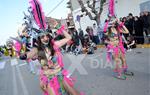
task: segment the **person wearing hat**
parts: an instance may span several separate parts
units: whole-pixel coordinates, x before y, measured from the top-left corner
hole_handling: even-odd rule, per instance
[[[20,59],[24,60],[29,59],[33,59],[31,58],[37,57],[38,60],[41,65],[40,72],[40,86],[44,93],[44,95],[67,95],[65,94],[74,95],[79,95],[79,92],[75,89],[71,78],[69,76],[68,78],[68,73],[64,68],[64,66],[62,56],[60,49],[61,47],[71,40],[71,36],[65,31],[65,27],[58,24],[56,20],[54,18],[51,22],[52,26],[57,30],[57,34],[64,35],[64,38],[59,40],[55,40],[52,36],[49,31],[45,31],[47,30],[47,26],[44,14],[43,14],[40,2],[37,0],[31,0],[30,2],[32,10],[31,14],[32,14],[36,23],[39,28],[40,29],[35,29],[32,31],[36,31],[38,34],[36,38],[36,45],[30,51],[25,53],[20,56]],[[33,28],[35,27],[31,27],[31,31]]]
[[[31,48],[33,49],[29,52],[25,53],[25,54],[20,56],[20,59],[29,59],[35,57],[33,56],[38,56],[39,62],[41,63],[40,78],[40,85],[43,91],[47,93],[49,94],[47,95],[61,95],[65,93],[69,93],[72,95],[79,95],[79,93],[78,91],[74,89],[73,84],[70,78],[67,77],[67,71],[63,68],[64,66],[62,59],[61,50],[60,52],[59,48],[64,45],[70,40],[71,40],[71,36],[65,31],[64,30],[64,26],[58,27],[58,25],[56,25],[58,30],[57,29],[57,33],[60,33],[64,35],[65,37],[65,38],[58,41],[53,40],[53,37],[49,35],[49,33],[43,30],[40,30],[40,33],[38,34],[37,41],[37,47]]]
[[[122,33],[128,34],[129,32],[127,28],[119,21],[117,20],[119,19],[113,18],[112,17],[110,21],[106,23],[108,25],[104,27],[104,31],[106,36],[107,36],[107,40],[105,41],[107,44],[107,50],[112,51],[111,53],[115,63],[114,70],[114,75],[116,78],[125,80],[126,78],[125,74],[126,75],[131,75],[134,73],[128,72],[127,71],[128,65],[127,67],[125,56],[125,52],[122,39]],[[120,64],[120,59],[121,61],[121,67]]]

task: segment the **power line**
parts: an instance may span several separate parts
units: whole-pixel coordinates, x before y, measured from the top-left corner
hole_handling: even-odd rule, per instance
[[[59,7],[60,4],[63,3],[64,0],[60,1],[51,11],[47,14],[47,16],[53,12],[57,7]]]

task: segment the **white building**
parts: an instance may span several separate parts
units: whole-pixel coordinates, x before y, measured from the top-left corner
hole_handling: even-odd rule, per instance
[[[139,13],[142,11],[150,11],[150,0],[115,0],[115,12],[118,18],[126,16],[130,13],[131,13],[135,16],[139,16]],[[80,28],[81,25],[81,27],[85,32],[86,27],[88,26],[92,26],[94,22],[95,21],[90,20],[88,16],[85,16],[81,17],[80,21],[80,25],[79,23],[76,19],[77,15],[79,15],[83,14],[80,10],[80,6],[78,2],[78,0],[70,0],[72,4],[73,10],[73,15],[76,28],[76,29]],[[104,6],[104,7],[101,17],[101,22],[103,23],[107,17],[108,11],[108,1],[110,0],[107,0]],[[89,1],[87,0],[82,0],[84,3],[86,7],[86,1]],[[97,5],[99,5],[97,2],[96,7],[96,8],[100,7]],[[96,0],[99,1],[101,0]]]

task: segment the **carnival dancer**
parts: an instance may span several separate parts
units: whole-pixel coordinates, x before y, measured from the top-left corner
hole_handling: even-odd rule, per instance
[[[106,54],[112,54],[112,56],[114,60],[115,65],[114,68],[114,74],[116,78],[125,80],[126,78],[125,74],[126,75],[133,75],[133,72],[130,72],[126,69],[128,68],[125,57],[125,52],[122,39],[122,34],[125,33],[123,34],[127,34],[129,33],[128,29],[124,26],[124,24],[117,19],[115,15],[115,1],[113,0],[109,0],[109,5],[108,9],[109,13],[108,14],[109,20],[106,21],[104,28],[104,32],[107,37],[108,38],[104,41],[107,43],[107,51],[110,51]],[[107,61],[110,57],[110,55],[107,55]],[[121,59],[121,63],[120,65],[120,61]]]
[[[17,59],[20,55],[21,47],[21,42],[20,44],[17,40],[14,44],[14,45],[15,50],[16,54]]]
[[[51,22],[56,29],[57,29],[57,33],[60,34],[64,35],[65,38],[62,39],[58,41],[55,41],[51,35],[47,32],[46,31],[46,23],[45,18],[41,9],[41,8],[40,4],[38,0],[31,0],[31,6],[33,10],[33,12],[32,12],[37,25],[39,26],[39,29],[37,37],[37,46],[33,48],[28,52],[20,56],[20,59],[24,60],[34,58],[32,57],[38,56],[38,59],[41,64],[40,77],[40,86],[43,91],[45,95],[67,95],[65,94],[74,95],[79,95],[79,92],[73,87],[73,83],[71,78],[66,76],[68,75],[66,69],[65,71],[61,52],[59,48],[66,44],[70,39],[71,41],[71,36],[65,31],[64,26],[60,26],[57,22],[56,20],[55,20]]]
[[[59,41],[54,41],[51,36],[47,33],[45,32],[41,32],[38,37],[38,47],[34,48],[29,52],[28,52],[22,56],[19,57],[22,59],[28,59],[33,57],[37,55],[38,55],[40,63],[41,63],[41,70],[40,75],[41,87],[44,91],[48,91],[49,95],[65,95],[63,94],[67,92],[66,91],[72,95],[79,95],[79,91],[78,93],[73,87],[73,85],[70,79],[67,77],[66,72],[63,68],[62,56],[60,51],[59,48],[60,47],[67,43],[71,38],[71,37],[67,32],[63,30],[63,25],[60,29],[63,34],[64,34],[65,38]]]
[[[6,47],[7,49],[6,50],[8,51],[8,55],[11,57],[15,56],[14,55],[13,42],[13,41],[9,39],[6,43]]]
[[[115,77],[117,77],[117,78],[125,80],[127,78],[123,75],[125,74],[126,75],[133,75],[133,73],[132,72],[128,72],[127,70],[128,66],[127,67],[125,56],[125,52],[122,40],[122,33],[126,33],[125,34],[129,33],[129,32],[126,27],[115,18],[110,18],[113,20],[109,22],[108,25],[109,26],[107,30],[107,32],[105,32],[105,35],[107,35],[108,39],[109,40],[105,41],[107,44],[107,49],[112,51],[112,55],[115,62],[114,73],[116,74]],[[120,64],[120,59],[121,61],[121,67]]]

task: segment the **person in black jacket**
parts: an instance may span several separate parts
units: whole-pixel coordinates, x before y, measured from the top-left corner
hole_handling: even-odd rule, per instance
[[[135,16],[134,19],[134,27],[135,35],[135,39],[137,44],[144,44],[144,40],[143,29],[143,24],[141,20],[140,20],[138,16]]]
[[[147,37],[150,33],[150,28],[149,30],[150,26],[150,20],[149,22],[150,18],[150,14],[146,11],[145,10],[143,17],[143,19],[144,23],[143,21],[144,26],[142,27],[144,27],[144,31]]]
[[[130,35],[134,36],[132,35],[134,35],[133,30],[134,17],[133,17],[132,13],[129,13],[129,14],[128,27],[127,28],[129,31]]]
[[[81,41],[82,47],[84,44],[84,35],[83,30],[79,29],[79,38]]]

